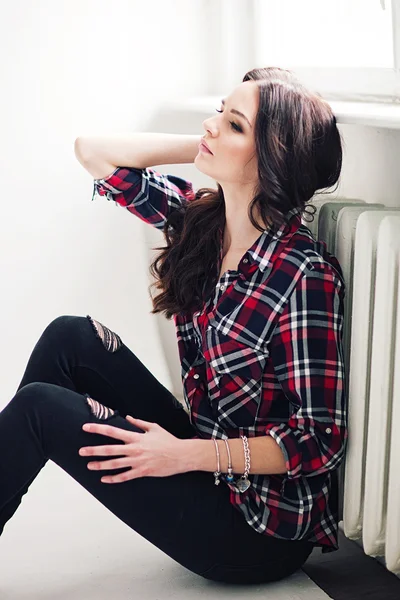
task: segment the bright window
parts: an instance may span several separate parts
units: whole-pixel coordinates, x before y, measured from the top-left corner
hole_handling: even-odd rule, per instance
[[[257,63],[276,65],[285,64],[302,67],[379,67],[394,68],[392,24],[392,2],[376,0],[257,0],[256,5],[256,57]]]

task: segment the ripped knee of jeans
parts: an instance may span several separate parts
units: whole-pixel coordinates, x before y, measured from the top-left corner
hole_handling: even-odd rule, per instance
[[[95,320],[88,314],[87,317],[93,328],[96,335],[101,341],[106,350],[113,353],[117,351],[122,345],[122,341],[120,337],[114,332],[101,323]]]
[[[86,401],[89,406],[92,413],[96,418],[104,420],[109,418],[114,415],[118,415],[119,413],[118,411],[111,408],[103,405],[89,396],[89,394],[85,394]]]

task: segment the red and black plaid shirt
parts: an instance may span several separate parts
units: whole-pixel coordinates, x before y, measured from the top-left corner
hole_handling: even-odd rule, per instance
[[[236,270],[226,271],[219,280],[212,295],[203,308],[189,318],[179,314],[174,317],[178,341],[185,405],[199,437],[222,439],[271,435],[280,447],[286,460],[286,474],[249,474],[251,485],[246,492],[240,493],[235,484],[222,479],[230,488],[230,500],[257,532],[288,540],[308,540],[321,547],[323,553],[338,550],[338,469],[344,457],[347,440],[347,404],[342,336],[345,285],[341,268],[336,258],[327,252],[324,242],[315,240],[308,228],[302,224],[300,210],[294,209],[289,213],[290,227],[283,225],[275,237],[266,229],[243,256]],[[151,168],[141,169],[117,167],[108,177],[94,180],[93,200],[97,194],[115,202],[150,225],[162,229],[169,213],[195,197],[192,183],[180,177],[161,173]],[[223,231],[218,267],[222,265]]]

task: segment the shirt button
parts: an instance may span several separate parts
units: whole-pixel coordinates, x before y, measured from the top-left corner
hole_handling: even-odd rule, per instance
[[[194,379],[198,379],[199,378],[199,374],[195,374],[194,377]]]
[[[223,284],[220,288],[221,291],[224,291],[225,290],[225,286]]]
[[[326,433],[330,434],[332,430],[330,429],[332,428],[326,428]]]

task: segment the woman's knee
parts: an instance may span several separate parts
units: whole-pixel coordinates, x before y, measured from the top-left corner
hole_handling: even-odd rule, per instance
[[[19,389],[10,403],[16,408],[24,414],[28,414],[32,411],[45,411],[46,414],[51,414],[58,409],[58,405],[57,404],[61,388],[57,385],[45,382],[30,382]]]
[[[120,349],[122,345],[122,341],[119,335],[102,323],[89,315],[84,316],[62,315],[53,320],[47,327],[43,334],[47,336],[54,336],[54,339],[61,340],[64,335],[69,340],[81,335],[85,332],[90,331],[91,333],[107,351],[113,353]]]
[[[19,402],[23,402],[27,401],[31,403],[33,400],[47,398],[51,398],[54,396],[54,392],[61,388],[55,384],[50,383],[46,382],[31,382],[19,389],[14,398],[19,400]]]
[[[42,337],[50,338],[60,343],[64,337],[70,340],[72,338],[77,335],[79,330],[82,326],[82,324],[85,320],[85,317],[70,315],[62,315],[52,320],[47,326],[43,332]]]
[[[14,397],[14,401],[23,405],[21,410],[26,411],[32,407],[44,409],[54,414],[62,405],[70,407],[70,399],[63,396],[66,391],[69,395],[71,391],[54,384],[46,382],[31,382],[20,389]],[[85,406],[88,416],[94,416],[101,420],[107,420],[113,416],[119,415],[118,411],[102,404],[86,393],[79,394],[79,399],[82,403],[82,407]]]

